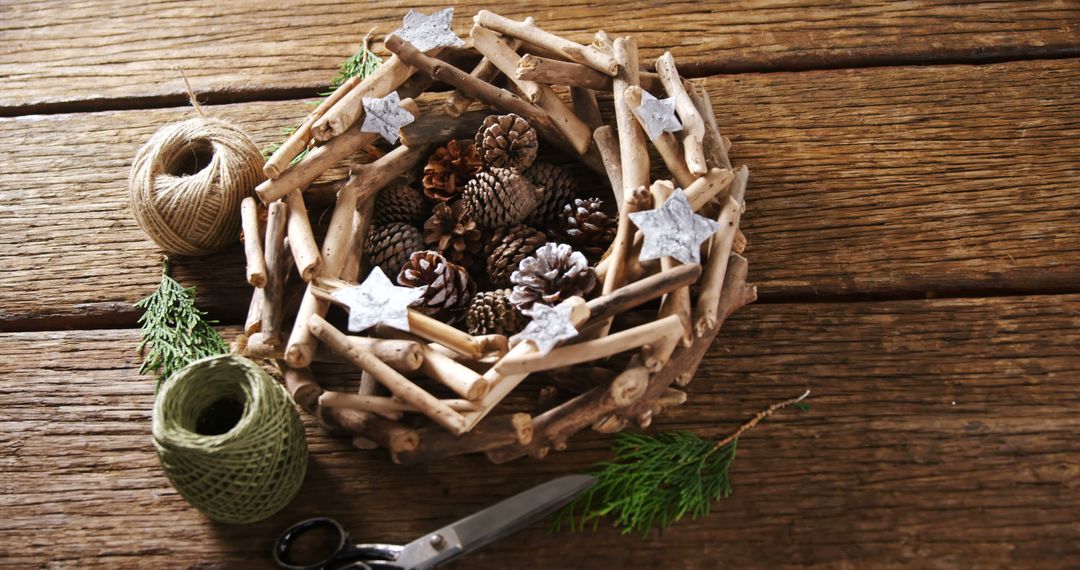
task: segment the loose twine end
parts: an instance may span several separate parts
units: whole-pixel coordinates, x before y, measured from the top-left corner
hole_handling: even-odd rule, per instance
[[[183,69],[177,66],[173,68],[179,72],[185,84],[189,97],[189,101],[202,118],[207,118],[207,116],[198,102],[196,96],[188,79]]]

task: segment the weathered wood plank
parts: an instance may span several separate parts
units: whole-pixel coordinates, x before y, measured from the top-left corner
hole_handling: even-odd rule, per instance
[[[742,439],[733,475],[737,492],[707,520],[680,523],[661,537],[624,537],[609,529],[581,535],[549,535],[540,524],[467,560],[467,568],[720,567],[784,567],[814,564],[832,567],[1074,567],[1080,563],[1078,415],[1080,400],[1080,295],[871,303],[754,305],[736,314],[724,328],[690,388],[690,402],[661,416],[657,429],[689,429],[705,436],[720,436],[766,404],[812,388],[811,412],[784,412]],[[408,468],[390,465],[381,452],[358,452],[309,423],[311,469],[299,500],[264,523],[246,526],[213,525],[185,505],[159,471],[149,435],[153,379],[137,376],[136,330],[7,333],[0,336],[0,399],[0,477],[4,562],[20,566],[237,566],[267,563],[271,541],[283,527],[303,517],[326,514],[340,519],[358,540],[404,541],[556,474],[579,472],[605,456],[609,439],[591,434],[546,459],[495,466],[476,456]]]
[[[271,92],[301,94],[325,85],[341,59],[350,54],[370,27],[378,27],[380,36],[399,27],[405,7],[383,2],[268,2],[195,0],[190,2],[94,0],[75,4],[65,1],[6,3],[0,11],[0,108],[6,114],[74,109],[177,104],[184,100],[184,85],[171,66],[183,66],[198,90],[216,92],[218,101],[255,98]],[[598,26],[613,34],[634,34],[648,62],[670,48],[687,74],[700,75],[730,71],[851,67],[903,62],[982,61],[1024,57],[1066,56],[1080,54],[1080,10],[1074,3],[1043,0],[949,5],[927,0],[906,3],[801,1],[782,3],[740,2],[638,1],[611,5],[580,0],[554,0],[497,6],[500,12],[518,19],[531,14],[547,29],[587,44]],[[465,37],[475,11],[492,5],[471,0],[449,3],[456,6],[455,31]]]
[[[1080,80],[1080,59],[968,67],[898,68],[709,77],[707,82],[724,130],[734,138],[733,157],[752,168],[748,207],[743,224],[750,241],[751,279],[759,284],[762,298],[851,295],[903,295],[956,290],[1073,291],[1080,281],[1080,222],[1074,197],[1080,153],[1080,95],[1074,87]],[[129,161],[137,148],[158,126],[193,114],[188,108],[3,119],[0,124],[8,135],[0,140],[0,239],[11,246],[0,250],[0,285],[4,289],[0,328],[131,326],[136,316],[129,304],[151,292],[158,279],[159,256],[129,215],[126,187]],[[202,303],[227,322],[239,322],[247,303],[240,248],[205,259],[176,259],[177,277],[199,287]],[[296,122],[310,107],[298,101],[213,107],[211,112],[238,122],[262,144],[279,139],[282,127]]]

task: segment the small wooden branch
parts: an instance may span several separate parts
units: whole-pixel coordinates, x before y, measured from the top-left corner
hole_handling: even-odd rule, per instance
[[[475,99],[467,95],[457,88],[444,103],[444,111],[452,118],[460,117]],[[470,75],[482,81],[492,83],[498,76],[500,71],[491,61],[484,57],[473,69]],[[516,51],[521,47],[522,41],[516,38],[511,38],[508,43],[512,50]],[[525,20],[526,25],[532,25],[535,21],[530,17]]]
[[[328,141],[343,134],[363,116],[363,98],[379,98],[388,96],[417,71],[396,57],[390,57],[373,72],[361,81],[359,85],[349,91],[334,105],[315,121],[311,129],[315,140],[323,142]],[[435,56],[442,48],[437,48],[431,52]]]
[[[287,206],[287,233],[296,268],[301,277],[305,281],[309,281],[317,275],[322,261],[310,222],[305,204],[300,190],[294,190],[285,196],[284,201]]]
[[[510,355],[500,360],[493,368],[496,373],[505,376],[518,375],[570,366],[608,357],[629,350],[651,344],[659,344],[672,337],[681,338],[684,330],[683,324],[678,316],[672,316],[600,338],[554,349],[546,355],[533,352],[515,355],[513,349]]]
[[[390,397],[369,395],[353,394],[334,391],[326,391],[318,399],[318,406],[340,407],[375,413],[394,419],[402,413],[421,413],[415,406]],[[457,399],[438,400],[453,410],[459,412],[475,411],[477,405],[467,400]]]
[[[490,110],[482,109],[463,113],[456,116],[442,115],[429,115],[404,127],[400,131],[400,143],[407,146],[414,146],[422,144],[441,144],[451,140],[472,139],[481,126],[485,118],[491,114]]]
[[[524,54],[518,63],[515,76],[521,79],[530,80],[549,85],[563,85],[596,91],[613,92],[613,78],[578,63],[562,61],[531,54]],[[651,92],[662,90],[663,86],[658,74],[639,70],[639,78],[641,86]]]
[[[472,336],[462,331],[417,311],[409,309],[409,320],[410,332],[427,340],[441,344],[468,358],[476,360],[484,356],[484,343]]]
[[[394,461],[398,463],[408,465],[448,458],[454,456],[480,452],[510,445],[523,446],[530,444],[533,437],[532,417],[524,413],[490,417],[476,426],[474,430],[460,436],[454,436],[442,430],[427,429],[421,430],[421,444],[414,450],[392,454]]]
[[[364,350],[372,353],[402,374],[408,374],[420,370],[424,353],[419,343],[405,340],[382,339],[348,335],[349,342],[358,350]],[[241,353],[245,356],[255,359],[271,359],[282,360],[285,352],[279,347],[272,346],[266,342],[264,333],[257,333],[250,336]],[[312,362],[342,363],[347,361],[338,355],[320,346],[316,350]]]
[[[317,315],[312,315],[307,323],[311,332],[333,351],[344,357],[351,363],[370,374],[381,384],[387,388],[398,398],[412,405],[439,425],[456,434],[464,433],[466,429],[466,421],[464,417],[430,394],[417,386],[369,352],[358,350],[349,343],[345,335]]]
[[[685,195],[693,210],[698,211],[708,203],[728,189],[735,177],[734,172],[713,168],[706,174],[684,188]]]
[[[277,179],[264,181],[256,187],[256,191],[265,204],[278,199],[295,190],[306,187],[328,169],[339,163],[355,152],[368,146],[379,138],[378,134],[361,132],[359,124],[337,136],[322,146],[316,148],[306,155],[303,160],[288,167]],[[420,110],[412,99],[401,100],[400,106],[416,117],[420,117]],[[350,93],[358,93],[357,88]]]
[[[254,288],[249,306],[249,309],[244,324],[244,334],[250,336],[260,331],[262,320],[261,314],[263,303],[264,290],[261,288]]]
[[[517,22],[485,10],[480,10],[474,18],[474,22],[489,29],[510,37],[517,38],[525,42],[563,55],[570,60],[583,64],[608,75],[614,76],[618,69],[618,65],[612,57],[590,46],[581,45],[547,32],[528,22]]]
[[[590,132],[594,132],[598,128],[604,125],[603,118],[596,97],[595,92],[589,89],[577,87],[571,87],[570,92],[571,100],[574,112],[589,128]]]
[[[670,270],[650,276],[622,287],[610,293],[593,299],[588,302],[593,321],[605,319],[624,312],[679,288],[687,286],[697,281],[702,272],[701,266],[696,264],[688,264],[675,267]]]
[[[309,367],[293,368],[284,363],[279,363],[282,370],[285,386],[296,404],[309,413],[314,413],[318,405],[319,398],[323,391],[322,387],[317,383],[312,372]]]
[[[443,384],[459,395],[469,400],[476,400],[482,397],[489,389],[488,383],[481,374],[424,343],[416,342],[422,355],[421,373]],[[378,334],[393,338],[414,340],[418,338],[405,332],[389,327],[380,326],[377,330]]]
[[[269,205],[264,250],[264,260],[267,273],[264,291],[264,299],[261,315],[262,320],[261,331],[266,338],[266,342],[275,346],[280,344],[282,323],[284,316],[284,302],[285,286],[288,275],[287,271],[288,249],[285,245],[285,235],[287,219],[287,206],[281,201],[275,201]]]
[[[361,78],[354,75],[338,86],[331,95],[324,99],[320,103],[308,116],[304,121],[273,154],[264,165],[263,170],[267,178],[275,180],[308,145],[312,138],[312,125],[321,118],[326,111],[338,103],[341,99],[361,82]]]
[[[721,290],[734,240],[738,230],[749,173],[745,165],[737,171],[728,198],[717,219],[722,226],[711,238],[709,258],[705,266],[698,303],[698,318],[694,328],[695,332],[699,337],[716,326]]]
[[[675,179],[679,186],[685,188],[692,184],[698,177],[689,170],[678,140],[675,134],[670,132],[663,132],[654,139],[650,139],[657,150],[669,171]],[[627,106],[635,110],[641,103],[643,91],[640,87],[630,86],[624,91]],[[643,119],[635,113],[634,117],[644,130],[645,126]]]
[[[591,139],[591,129],[546,85],[516,78],[515,72],[519,58],[518,54],[496,34],[490,30],[475,24],[470,33],[476,48],[502,72],[510,78],[529,101],[540,107],[579,154],[585,154],[588,150]]]
[[[420,442],[420,437],[417,431],[406,427],[394,421],[388,420],[377,415],[344,408],[320,407],[316,409],[315,415],[322,424],[332,430],[342,430],[367,440],[373,441],[394,453],[398,453],[416,449]]]
[[[246,265],[246,274],[248,283],[255,287],[264,287],[266,283],[266,274],[265,259],[263,254],[260,227],[258,216],[258,207],[254,198],[249,196],[241,201],[241,217]]]
[[[627,104],[626,91],[629,87],[639,86],[638,57],[637,47],[632,38],[617,38],[614,44],[614,55],[620,66],[619,72],[614,79],[614,103],[621,155],[623,190],[628,190],[650,186],[649,163],[645,134],[634,117],[633,109]]]
[[[668,96],[675,99],[676,110],[681,120],[683,127],[681,134],[686,164],[690,172],[696,175],[704,175],[708,169],[704,155],[703,144],[705,129],[704,121],[684,87],[675,64],[674,59],[670,52],[666,52],[655,61],[657,72]]]
[[[691,301],[689,284],[668,292],[662,300],[658,318],[663,318],[674,315],[678,317],[684,326],[684,333],[682,337],[682,344],[687,347],[693,340],[693,324],[691,320]],[[667,180],[655,181],[651,188],[655,203],[659,204],[665,202],[674,191],[674,186]],[[664,256],[660,261],[662,270],[661,275],[671,272],[683,264],[673,258]]]
[[[622,169],[619,142],[617,134],[614,128],[608,125],[604,125],[594,130],[593,139],[603,160],[607,176],[610,183],[615,202],[620,213],[624,211],[623,200],[623,192]]]
[[[728,154],[728,145],[720,132],[709,94],[704,85],[695,85],[689,94],[695,106],[705,123],[705,130],[703,144],[707,165],[713,168],[733,169]]]

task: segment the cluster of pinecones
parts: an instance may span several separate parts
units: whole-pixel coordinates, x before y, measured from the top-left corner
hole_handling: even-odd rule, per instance
[[[568,297],[588,294],[596,286],[596,275],[591,265],[599,261],[614,237],[617,220],[604,211],[601,199],[577,197],[577,183],[566,170],[537,160],[538,142],[536,130],[523,118],[510,114],[488,116],[471,143],[452,141],[432,152],[424,169],[421,191],[404,182],[384,189],[375,199],[373,228],[366,245],[368,261],[405,286],[427,286],[424,297],[415,308],[450,323],[465,319],[470,334],[513,334],[523,327],[534,302],[553,305]],[[477,281],[491,289],[477,294]]]

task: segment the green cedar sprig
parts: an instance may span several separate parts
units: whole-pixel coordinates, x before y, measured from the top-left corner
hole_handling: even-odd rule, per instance
[[[732,434],[719,441],[708,441],[690,432],[671,432],[652,435],[621,433],[613,446],[615,461],[595,465],[596,484],[561,511],[554,523],[554,530],[560,530],[564,525],[573,530],[583,530],[589,523],[595,530],[603,517],[608,517],[625,533],[636,531],[646,536],[654,527],[662,529],[689,515],[695,519],[710,514],[712,502],[732,495],[732,489],[729,471],[735,459],[738,437],[778,410],[790,405],[797,405],[808,395],[808,391],[799,397],[775,404],[758,414]]]
[[[142,331],[142,340],[137,349],[146,354],[139,373],[158,372],[157,386],[179,369],[197,359],[228,352],[228,346],[212,327],[217,321],[208,321],[204,318],[206,314],[195,306],[195,287],[185,288],[168,275],[168,261],[163,264],[162,281],[154,293],[135,304],[136,308],[143,309],[143,314],[139,319]]]

